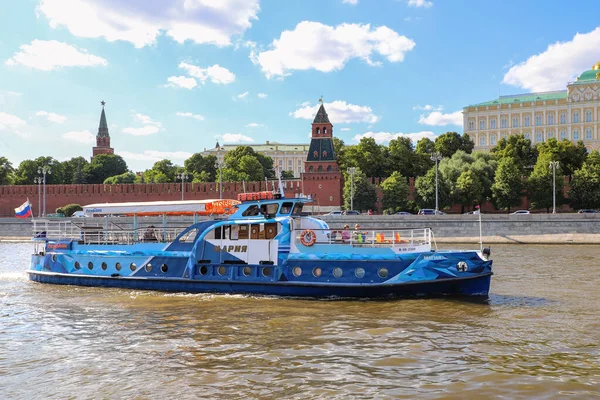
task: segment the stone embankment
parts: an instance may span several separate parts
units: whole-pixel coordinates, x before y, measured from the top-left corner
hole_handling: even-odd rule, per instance
[[[484,243],[561,244],[600,244],[600,214],[576,214],[539,214],[521,215],[483,214],[481,228]],[[355,224],[359,223],[362,229],[401,229],[431,227],[438,243],[479,243],[479,220],[477,215],[408,216],[359,215],[361,216],[331,216],[321,217],[334,229],[342,229],[345,224],[349,224],[353,229]],[[27,240],[31,237],[32,227],[31,221],[12,218],[0,218],[0,240]],[[193,223],[193,217],[169,217],[168,228],[183,227]],[[159,217],[138,218],[138,226],[143,229],[150,225],[161,227],[163,220]],[[131,229],[133,225],[133,218],[129,217],[110,218],[110,223],[125,229]],[[78,224],[105,226],[106,222],[104,218],[79,218],[72,221]],[[63,219],[66,223],[69,219]]]

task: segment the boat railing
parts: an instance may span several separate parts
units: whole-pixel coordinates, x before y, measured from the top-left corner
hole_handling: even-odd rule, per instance
[[[431,248],[432,244],[436,247],[435,240],[431,228],[415,228],[413,229],[370,229],[348,230],[324,229],[297,229],[293,231],[293,240],[298,244],[310,243],[311,247],[313,244],[330,245],[345,245],[357,247],[410,247],[427,245]],[[307,235],[307,231],[313,232],[314,239]]]
[[[33,240],[71,240],[76,241],[82,244],[123,244],[146,243],[166,243],[171,242],[190,226],[189,225],[161,227],[151,226],[141,227],[133,229],[128,229],[111,222],[108,226],[98,223],[90,223],[80,224],[68,221],[33,220]]]

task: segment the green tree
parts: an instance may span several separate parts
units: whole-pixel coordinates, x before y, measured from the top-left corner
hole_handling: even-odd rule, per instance
[[[292,171],[282,171],[281,178],[284,179],[288,180],[290,179],[294,179],[294,172]]]
[[[580,169],[574,172],[572,180],[570,184],[569,199],[572,207],[576,209],[593,208],[600,208],[600,154],[596,151],[592,151],[587,158]]]
[[[200,153],[194,153],[191,157],[184,161],[184,168],[187,173],[193,174],[193,178],[192,181],[197,182],[215,182],[218,171],[216,165],[217,161],[217,157],[213,155],[202,156]]]
[[[499,160],[509,157],[516,163],[522,174],[528,175],[532,170],[536,162],[538,153],[537,148],[532,148],[530,139],[525,139],[523,135],[511,135],[506,138],[502,138],[491,151],[491,153],[497,156]]]
[[[345,169],[349,167],[357,167],[361,169],[367,177],[386,177],[388,170],[388,161],[386,157],[386,151],[385,146],[378,145],[372,137],[363,137],[360,141],[358,145],[345,147],[344,153],[345,165],[341,166]]]
[[[406,177],[402,176],[401,172],[395,171],[387,178],[382,182],[381,187],[383,194],[382,202],[384,209],[390,209],[394,211],[404,211],[409,207],[408,203],[409,189]]]
[[[343,190],[344,204],[345,209],[350,210],[352,202],[355,210],[366,210],[373,209],[377,200],[376,188],[367,178],[365,174],[358,168],[353,180],[354,193],[353,200],[351,202],[351,190],[352,182],[351,177],[344,172],[344,186]]]
[[[64,206],[56,208],[55,212],[57,213],[61,213],[65,216],[67,217],[71,217],[75,211],[83,211],[83,209],[81,205],[77,204],[69,204]]]
[[[256,171],[244,171],[245,174],[257,178],[251,180],[261,180],[265,178],[274,178],[275,175],[272,158],[255,152],[250,146],[237,146],[234,150],[227,152],[224,158],[223,180],[228,181],[225,177],[225,170],[229,170],[227,177],[233,179],[236,175],[235,171],[240,171],[241,166],[240,165],[242,159],[246,159],[244,167],[248,168],[249,163],[247,156],[253,158],[259,162],[260,166]],[[246,179],[238,179],[241,180],[248,180]]]
[[[434,145],[436,151],[439,152],[442,156],[447,158],[452,157],[453,154],[460,150],[464,151],[465,153],[470,154],[474,147],[474,143],[467,134],[463,134],[462,136],[455,132],[446,132],[436,138]]]
[[[46,184],[60,184],[64,183],[64,173],[62,163],[51,157],[39,157],[34,160],[23,160],[14,174],[14,183],[17,185],[34,185],[34,178],[40,176],[39,169],[47,166],[50,170],[50,173],[46,174]]]
[[[454,198],[461,204],[461,213],[464,213],[465,206],[469,207],[476,203],[481,203],[484,191],[482,179],[471,169],[467,170],[462,172],[456,181]]]
[[[539,147],[539,155],[534,169],[527,182],[528,197],[531,202],[532,208],[536,209],[545,208],[548,212],[553,203],[553,172],[550,166],[550,161],[556,161],[558,154],[548,151],[546,147]],[[559,165],[556,171],[556,200],[558,205],[563,202],[563,194],[564,182],[562,168],[559,161]]]
[[[78,156],[79,157],[74,157],[61,163],[63,168],[64,174],[64,184],[79,184],[84,183],[84,179],[83,170],[89,163],[84,157]]]
[[[435,143],[430,139],[425,137],[419,140],[415,148],[415,152],[421,154],[429,156],[431,153],[435,151]]]
[[[106,184],[131,184],[136,182],[137,176],[135,173],[131,172],[126,172],[126,173],[110,177],[106,179],[103,183]]]
[[[418,177],[415,182],[415,202],[422,208],[434,208],[436,195],[435,166],[434,166],[423,176]],[[452,205],[451,190],[446,179],[443,179],[438,170],[438,205],[441,210]]]
[[[504,157],[499,161],[495,176],[495,180],[492,189],[493,199],[496,205],[500,209],[505,209],[510,212],[511,207],[519,205],[522,202],[524,186],[521,169],[518,164],[517,160],[511,157]]]
[[[398,171],[403,177],[412,177],[417,176],[418,163],[417,162],[417,156],[414,151],[414,147],[411,139],[407,137],[401,136],[390,141],[388,146],[389,152],[389,163],[392,170],[391,172]]]
[[[93,158],[92,162],[91,162],[83,168],[86,183],[93,184],[102,184],[106,178],[117,175],[120,175],[128,171],[127,165],[121,156],[113,154],[99,154]]]
[[[173,164],[172,160],[164,159],[154,163],[153,167],[151,169],[144,172],[144,179],[150,181],[154,179],[154,182],[175,182],[177,174],[183,169],[180,166]],[[157,180],[158,177],[161,180]]]
[[[15,171],[11,163],[6,157],[0,156],[0,185],[9,185],[13,183],[13,175]]]
[[[263,179],[264,175],[262,166],[258,159],[251,155],[247,154],[235,160],[235,167],[229,166],[226,162],[226,166],[223,170],[223,181],[227,182],[254,181],[259,181]]]

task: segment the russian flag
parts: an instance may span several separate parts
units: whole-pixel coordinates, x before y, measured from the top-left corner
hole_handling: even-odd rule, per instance
[[[28,218],[32,216],[32,212],[31,205],[29,201],[29,199],[27,199],[27,201],[17,208],[15,208],[15,217],[18,218]]]

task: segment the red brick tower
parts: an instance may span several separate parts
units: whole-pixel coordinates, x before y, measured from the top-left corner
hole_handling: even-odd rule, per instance
[[[102,109],[100,121],[98,131],[96,138],[96,145],[93,149],[92,159],[99,154],[114,154],[114,149],[110,147],[110,138],[106,118],[104,107],[106,102],[101,101]]]
[[[335,157],[333,139],[333,126],[330,122],[321,99],[321,105],[312,124],[312,128],[311,141],[303,175],[304,194],[312,196],[316,204],[323,207],[334,208],[340,207],[342,203],[342,174]]]

